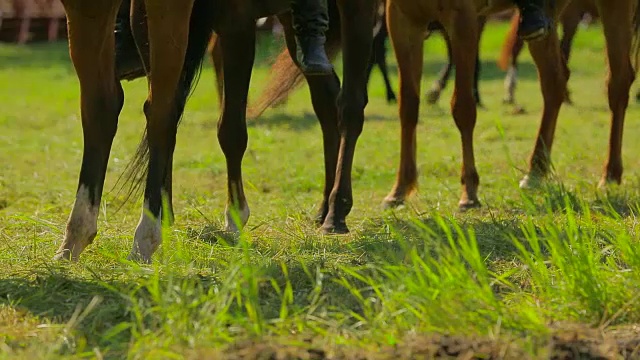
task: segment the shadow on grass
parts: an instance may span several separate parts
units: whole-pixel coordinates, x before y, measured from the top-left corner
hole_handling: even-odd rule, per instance
[[[110,348],[114,351],[124,354],[126,344],[130,336],[129,331],[124,331],[105,342],[103,335],[119,324],[130,321],[132,317],[128,311],[129,305],[127,299],[114,289],[128,286],[117,281],[99,282],[89,279],[83,279],[70,276],[61,271],[51,270],[34,275],[16,276],[0,279],[0,304],[14,306],[26,310],[41,320],[45,320],[53,324],[64,324],[71,325],[79,314],[83,310],[95,299],[100,301],[84,320],[77,323],[73,329],[77,332],[75,343],[80,336],[89,346],[99,346],[103,348]],[[63,354],[76,351],[75,345],[65,341],[59,345],[57,351]]]

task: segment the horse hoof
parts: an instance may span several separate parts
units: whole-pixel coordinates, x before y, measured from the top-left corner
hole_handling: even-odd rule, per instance
[[[346,224],[347,223],[342,222],[341,223],[333,224],[329,223],[329,224],[325,223],[320,229],[321,233],[325,235],[338,235],[347,234],[350,232]]]
[[[519,183],[519,187],[524,190],[533,189],[539,188],[542,184],[543,180],[543,178],[539,176],[535,176],[525,175],[521,181]]]
[[[465,201],[460,201],[458,205],[460,211],[465,212],[469,210],[480,208],[482,207],[481,203],[477,200],[463,200]]]
[[[521,107],[523,106],[515,105],[511,113],[513,115],[523,115],[527,113],[525,108]]]
[[[70,250],[64,250],[56,253],[53,258],[54,261],[64,262],[68,261],[72,261],[72,254]]]
[[[402,198],[397,197],[393,196],[388,196],[382,201],[383,210],[389,210],[398,209],[404,207],[405,203],[404,199]]]
[[[621,180],[614,179],[610,178],[607,178],[606,176],[602,178],[601,179],[598,184],[598,190],[602,191],[606,191],[612,185],[616,186],[621,184]]]
[[[128,255],[127,259],[128,261],[135,262],[143,264],[151,264],[151,258],[150,256],[146,256],[138,252],[134,251],[133,251]]]
[[[440,92],[435,90],[429,90],[426,95],[426,99],[427,103],[433,105],[437,103],[439,99],[440,95]]]

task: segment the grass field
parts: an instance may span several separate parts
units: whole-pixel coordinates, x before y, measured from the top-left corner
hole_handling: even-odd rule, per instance
[[[460,141],[448,109],[449,87],[439,106],[422,106],[419,136],[420,189],[405,209],[383,213],[380,203],[393,184],[400,147],[396,106],[386,105],[380,74],[373,74],[365,128],[357,148],[354,170],[354,208],[348,219],[352,233],[345,236],[321,236],[310,220],[320,200],[323,185],[321,135],[304,87],[285,106],[271,110],[249,126],[250,143],[244,162],[246,189],[253,216],[239,240],[224,242],[215,235],[221,228],[226,195],[224,159],[215,135],[218,111],[209,64],[188,106],[178,138],[174,169],[176,220],[150,267],[125,262],[142,205],[140,199],[115,213],[121,199],[109,192],[104,197],[97,238],[76,264],[60,264],[50,261],[60,241],[74,197],[82,150],[77,84],[64,44],[19,47],[0,45],[0,300],[0,358],[223,358],[302,358],[428,358],[442,355],[463,358],[510,358],[607,359],[639,357],[640,325],[640,252],[637,217],[640,202],[639,105],[630,104],[623,154],[626,169],[623,186],[599,193],[596,187],[607,151],[609,115],[604,77],[606,72],[600,27],[579,31],[572,56],[570,85],[576,106],[562,108],[553,156],[557,180],[536,191],[521,192],[517,185],[526,166],[538,126],[542,100],[529,54],[522,57],[518,97],[528,114],[513,116],[501,102],[503,74],[493,65],[507,27],[491,23],[482,43],[484,67],[481,90],[487,109],[480,111],[475,134],[482,209],[458,214]],[[111,189],[134,150],[143,129],[144,80],[124,84],[127,97],[108,170],[106,190]],[[442,40],[435,37],[425,44],[425,90],[445,58]],[[268,75],[268,62],[279,49],[263,38],[251,93],[256,97]],[[395,64],[392,60],[392,75],[397,85]]]

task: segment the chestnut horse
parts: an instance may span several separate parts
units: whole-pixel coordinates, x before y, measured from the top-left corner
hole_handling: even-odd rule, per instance
[[[248,91],[255,53],[256,18],[278,14],[286,30],[287,50],[282,54],[296,54],[296,47],[292,30],[289,0],[224,0],[135,0],[131,2],[132,30],[149,80],[149,95],[144,107],[147,123],[146,132],[136,155],[127,170],[125,178],[132,181],[132,192],[145,181],[143,212],[135,233],[133,249],[129,258],[148,262],[161,242],[161,220],[173,221],[173,210],[171,204],[173,155],[178,124],[213,31],[218,35],[222,51],[224,78],[233,79],[224,83],[223,110],[218,125],[218,140],[226,158],[228,177],[228,195],[225,230],[236,233],[248,221],[249,211],[243,188],[241,163],[248,142],[245,116]],[[97,232],[97,219],[110,149],[124,97],[114,69],[114,24],[121,0],[63,0],[68,19],[70,54],[80,81],[84,152],[76,199],[66,230],[64,240],[56,255],[57,259],[76,259],[93,240]],[[325,187],[323,200],[317,219],[325,232],[347,233],[346,218],[352,206],[351,171],[356,142],[362,130],[367,99],[366,82],[366,69],[372,42],[372,31],[377,0],[336,0],[330,2],[331,21],[330,48],[342,43],[344,67],[344,82],[342,88],[337,75],[308,77],[312,100],[323,131],[325,163]]]
[[[442,92],[446,87],[453,68],[453,64],[451,58],[451,47],[450,40],[448,35],[440,23],[436,22],[431,22],[428,27],[428,31],[425,40],[429,38],[433,32],[438,32],[442,34],[447,50],[447,62],[442,68],[438,75],[425,95],[427,103],[434,104],[438,101]],[[371,58],[368,71],[369,76],[374,65],[378,65],[385,81],[387,101],[390,103],[398,102],[396,96],[390,84],[386,59],[387,50],[386,47],[386,41],[388,38],[388,31],[385,22],[381,27],[380,31],[375,35]],[[478,88],[478,84],[481,68],[478,52],[476,60],[474,78],[474,96],[477,106],[483,107]],[[477,20],[481,29],[486,25],[486,18],[481,17]]]
[[[460,132],[462,144],[462,170],[461,175],[462,191],[459,206],[462,210],[480,206],[478,195],[479,177],[475,164],[475,154],[473,148],[473,135],[477,113],[472,92],[474,67],[478,44],[478,34],[477,17],[510,8],[514,4],[509,0],[462,0],[454,2],[445,2],[434,0],[389,0],[387,7],[387,19],[390,37],[396,54],[400,78],[399,109],[401,124],[401,142],[400,163],[395,185],[385,200],[387,207],[401,204],[416,187],[417,181],[416,152],[416,130],[420,101],[420,84],[423,62],[422,42],[429,22],[440,21],[451,38],[453,60],[456,67],[455,88],[451,104],[454,121]],[[629,90],[635,78],[631,56],[638,55],[639,43],[634,40],[640,32],[640,13],[637,0],[622,0],[614,2],[603,0],[596,0],[604,28],[609,60],[609,76],[608,81],[609,103],[612,114],[608,159],[600,183],[603,187],[608,182],[620,183],[622,172],[621,145],[624,120],[629,97]],[[541,124],[530,162],[528,173],[520,183],[523,188],[534,185],[549,173],[551,163],[550,156],[558,114],[564,99],[569,72],[561,53],[557,32],[553,32],[543,40],[529,43],[529,48],[538,69],[544,101],[544,106]],[[554,8],[547,7],[545,11],[557,21],[562,10],[568,4],[568,0],[556,0]]]

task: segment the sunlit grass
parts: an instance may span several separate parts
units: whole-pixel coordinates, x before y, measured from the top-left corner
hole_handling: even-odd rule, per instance
[[[439,106],[423,107],[419,135],[420,191],[403,210],[383,212],[380,202],[393,184],[399,150],[397,108],[386,104],[378,73],[373,76],[365,129],[358,146],[354,167],[354,208],[348,219],[352,233],[345,236],[322,236],[311,221],[323,189],[321,137],[305,89],[296,93],[286,105],[249,124],[250,143],[244,162],[246,187],[252,215],[245,232],[238,239],[218,238],[226,196],[224,159],[214,133],[218,112],[211,71],[208,66],[190,103],[180,130],[174,164],[176,225],[164,229],[166,237],[152,264],[143,266],[125,261],[140,212],[140,201],[115,212],[121,198],[107,191],[102,205],[98,236],[76,265],[51,262],[73,200],[82,148],[77,84],[63,44],[0,48],[0,58],[5,59],[0,78],[0,188],[0,358],[86,357],[91,358],[218,358],[226,345],[235,344],[248,356],[267,352],[266,343],[284,353],[310,347],[340,354],[369,354],[371,358],[404,358],[410,351],[435,356],[434,349],[458,355],[442,336],[461,336],[460,347],[496,358],[548,358],[558,331],[576,326],[598,330],[585,338],[600,345],[586,348],[585,354],[608,356],[638,346],[640,315],[640,252],[637,229],[639,171],[637,105],[630,105],[624,147],[625,183],[606,192],[595,190],[608,142],[608,110],[604,88],[604,57],[600,27],[579,32],[572,58],[571,86],[576,106],[563,108],[556,137],[553,179],[538,190],[524,192],[517,188],[538,127],[541,99],[529,55],[524,53],[518,96],[529,114],[513,117],[502,104],[502,75],[493,64],[506,26],[491,24],[483,42],[484,76],[480,91],[489,110],[480,110],[475,134],[482,209],[458,214],[460,138],[448,110],[449,87]],[[111,158],[106,189],[111,189],[137,144],[144,122],[141,107],[147,87],[143,81],[124,84],[127,96]],[[444,59],[442,41],[434,38],[426,43],[425,84],[433,79],[434,71]],[[267,63],[276,51],[263,43],[250,94],[255,97],[268,77]],[[616,343],[621,330],[630,341]]]

